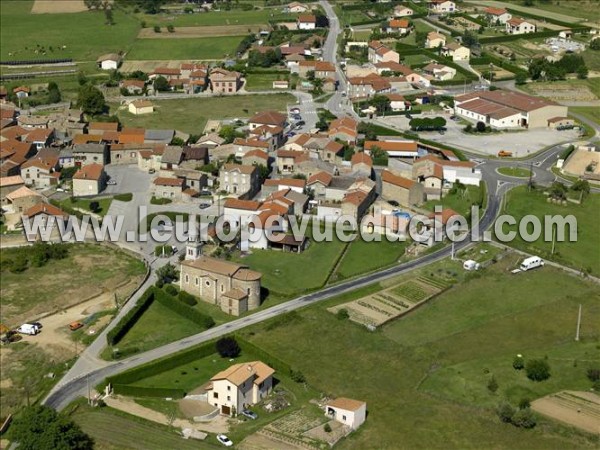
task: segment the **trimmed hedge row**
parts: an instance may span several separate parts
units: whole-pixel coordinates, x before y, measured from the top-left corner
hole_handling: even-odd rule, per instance
[[[184,397],[186,393],[183,389],[157,388],[134,386],[123,384],[112,384],[112,387],[115,394],[123,395],[133,397],[144,397],[167,398],[179,399]]]
[[[106,336],[108,345],[116,345],[126,334],[148,308],[154,300],[154,292],[153,288],[149,288],[142,296],[131,310],[121,318],[114,328],[109,331]]]
[[[177,353],[173,355],[145,364],[122,373],[106,379],[106,381],[110,383],[114,386],[119,384],[124,385],[135,382],[141,379],[162,373],[193,361],[216,353],[215,345],[215,341],[210,341],[205,343]]]
[[[506,8],[506,10],[516,17],[519,17],[535,19],[557,25],[567,28],[573,29],[575,23],[564,22],[557,19],[535,15],[535,14],[514,9],[510,8]],[[582,26],[576,27],[582,31],[586,30],[590,30],[590,27]]]
[[[497,66],[507,70],[515,74],[521,73],[528,76],[528,72],[520,67],[505,60],[500,57],[486,53],[479,57],[471,59],[470,63],[472,66],[488,64],[492,63]]]
[[[549,31],[544,31],[532,33],[524,34],[497,36],[485,37],[479,38],[480,45],[488,45],[486,44],[514,41],[521,39],[525,39],[529,40],[538,38],[551,37],[559,35],[559,30],[547,30]]]
[[[162,304],[174,312],[187,319],[206,329],[213,327],[215,323],[211,316],[204,314],[183,302],[182,300],[175,296],[171,296],[162,290],[156,289],[155,300]]]

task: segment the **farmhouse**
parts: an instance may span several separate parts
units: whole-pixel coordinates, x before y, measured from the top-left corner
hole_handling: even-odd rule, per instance
[[[548,100],[512,91],[497,90],[495,91],[479,91],[457,96],[455,100],[455,114],[476,122],[481,121],[495,128],[546,127],[549,119],[556,117],[567,117],[569,108]]]
[[[407,111],[411,109],[411,102],[406,100],[405,97],[399,94],[395,94],[386,94],[386,96],[390,101],[390,108],[394,111]]]
[[[406,207],[411,207],[415,205],[420,205],[424,199],[424,187],[420,183],[394,174],[388,170],[384,170],[381,175],[382,185],[382,196],[384,199],[397,201],[399,205]]]
[[[217,93],[235,93],[242,87],[242,77],[240,73],[235,71],[230,71],[220,68],[215,68],[210,73],[209,78],[212,92]]]
[[[119,54],[113,53],[107,54],[98,57],[97,62],[98,68],[105,70],[117,70],[122,61],[122,57]]]
[[[300,15],[297,20],[297,26],[299,30],[312,30],[316,28],[316,16],[308,14],[304,15]]]
[[[366,402],[341,397],[327,402],[325,409],[325,415],[348,426],[354,430],[358,429],[366,420]]]
[[[128,107],[129,112],[134,115],[151,114],[154,110],[153,104],[149,100],[136,100],[130,103]]]
[[[532,23],[525,20],[525,19],[514,17],[506,21],[506,34],[525,34],[532,33],[536,32],[536,25]]]
[[[218,408],[221,414],[226,415],[234,415],[240,412],[244,409],[259,402],[271,392],[273,385],[273,375],[275,372],[272,368],[260,361],[254,361],[233,365],[212,377],[207,388],[207,401],[214,406]]]
[[[220,306],[223,311],[229,314],[238,315],[257,308],[260,306],[261,273],[250,270],[247,266],[200,255],[198,244],[189,244],[186,249],[186,256],[180,267],[180,289],[199,297],[204,301]]]
[[[95,163],[86,165],[79,169],[73,177],[73,196],[90,196],[97,195],[106,187],[106,174],[103,165]]]
[[[29,188],[25,186],[21,186],[21,187],[11,192],[6,195],[6,203],[12,207],[12,212],[17,213],[25,211],[35,205],[44,201],[45,198],[40,194],[37,193]]]
[[[253,130],[259,127],[266,125],[272,127],[278,127],[285,128],[287,120],[287,115],[274,111],[265,111],[256,114],[251,118],[249,119],[248,124],[250,130]]]
[[[497,24],[502,25],[506,24],[506,22],[512,18],[512,14],[503,8],[489,7],[484,10],[487,19],[492,26]]]
[[[57,222],[58,220],[65,221],[69,218],[68,214],[59,208],[53,205],[41,202],[29,208],[23,212],[23,216],[30,220],[37,216],[41,218],[42,224],[48,224],[50,218],[54,218]],[[27,235],[28,239],[33,239],[36,237],[32,235]]]
[[[401,35],[409,34],[410,29],[410,22],[406,19],[394,19],[389,21],[385,27],[381,30],[387,33],[397,33]]]
[[[143,93],[145,87],[145,83],[143,80],[131,79],[127,79],[129,80],[124,80],[120,82],[120,88],[125,90],[128,94],[133,95],[138,95]]]
[[[7,195],[15,191],[24,186],[24,182],[23,178],[19,175],[15,175],[8,177],[0,177],[0,205],[3,205],[7,203]]]

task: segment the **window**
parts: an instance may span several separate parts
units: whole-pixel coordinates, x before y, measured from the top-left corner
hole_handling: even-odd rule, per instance
[[[185,278],[185,282],[188,283],[189,283],[189,277],[186,273]]]
[[[231,397],[229,396],[227,396],[227,401],[231,401]]]
[[[213,393],[213,398],[218,398],[218,393],[216,392]]]
[[[231,387],[229,386],[227,386],[227,391],[230,391],[231,389]]]
[[[210,286],[210,282],[208,279],[205,283],[205,284],[208,288]]]
[[[197,276],[195,279],[195,285],[198,286],[199,284],[199,279]]]
[[[224,292],[224,285],[221,285],[221,292]]]
[[[342,418],[343,421],[346,421],[347,419],[345,415],[343,415]]]

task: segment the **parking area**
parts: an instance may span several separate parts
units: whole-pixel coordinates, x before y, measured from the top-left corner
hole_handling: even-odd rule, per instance
[[[463,131],[464,126],[449,119],[449,116],[443,116],[447,119],[446,131],[442,134],[436,131],[428,132],[420,132],[419,136],[425,139],[445,144],[476,153],[487,155],[497,155],[500,150],[512,151],[514,157],[523,157],[536,152],[546,147],[570,140],[579,140],[579,130],[565,130],[559,131],[546,128],[535,128],[524,130],[478,134],[468,134]],[[380,118],[378,122],[384,122],[395,127],[405,130],[409,130],[409,120],[403,116]]]
[[[110,178],[110,182],[115,181],[114,185],[109,184],[103,193],[104,194],[135,193],[144,193],[148,192],[153,175],[141,170],[135,165],[107,165],[105,168],[107,174]]]

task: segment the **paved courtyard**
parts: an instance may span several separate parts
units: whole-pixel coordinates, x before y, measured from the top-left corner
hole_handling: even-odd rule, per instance
[[[447,130],[442,134],[436,131],[418,133],[422,138],[442,143],[472,152],[487,155],[496,155],[501,150],[511,151],[515,157],[523,157],[536,152],[546,147],[566,141],[579,140],[579,130],[567,130],[559,131],[546,128],[533,128],[528,130],[492,133],[483,135],[469,134],[463,132],[464,125],[450,120],[448,116],[441,115],[447,119]],[[409,119],[402,116],[379,118],[377,122],[383,122],[403,130],[409,130]],[[424,115],[418,117],[428,117]]]

